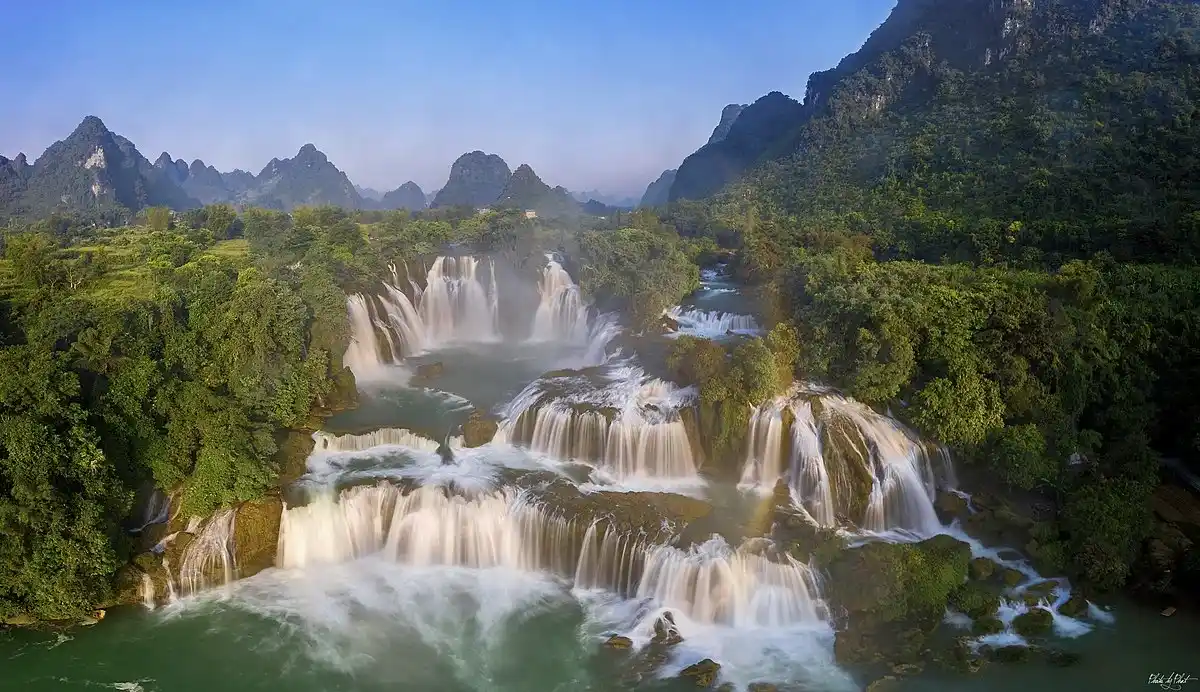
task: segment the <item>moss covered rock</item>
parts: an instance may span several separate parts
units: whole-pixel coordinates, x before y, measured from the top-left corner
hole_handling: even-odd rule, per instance
[[[720,670],[720,665],[710,659],[706,658],[685,668],[680,672],[679,677],[683,679],[691,681],[696,687],[703,688],[710,688],[714,686],[718,678]]]
[[[261,500],[243,503],[237,508],[233,536],[234,556],[239,578],[246,578],[270,567],[274,566],[279,539],[282,509],[282,500],[277,497],[269,497]]]
[[[969,566],[969,571],[971,579],[983,581],[991,578],[995,573],[999,567],[995,561],[985,557],[979,557],[971,560]]]
[[[996,616],[993,614],[989,615],[984,615],[975,619],[972,624],[972,634],[979,636],[994,634],[1004,631],[1004,623]]]
[[[951,593],[949,602],[952,609],[965,614],[973,618],[977,618],[995,613],[999,607],[1000,599],[998,595],[991,590],[976,582],[969,582],[959,586]]]
[[[1005,568],[1001,573],[1001,579],[1004,584],[1009,587],[1013,587],[1018,585],[1025,579],[1025,575],[1021,572],[1015,569],[1009,568]]]
[[[612,635],[604,642],[604,646],[610,649],[625,650],[632,649],[633,643],[630,638],[620,635]]]
[[[1028,611],[1017,616],[1012,623],[1015,631],[1023,636],[1038,636],[1048,633],[1053,625],[1053,616],[1051,612],[1042,608],[1033,608]]]
[[[498,429],[498,424],[496,420],[476,410],[470,414],[468,419],[462,426],[464,445],[469,448],[477,447],[487,444],[492,441]]]
[[[939,625],[953,593],[966,581],[970,551],[968,545],[949,536],[940,535],[918,543],[906,544],[874,542],[843,551],[829,566],[828,593],[832,604],[846,613],[835,640],[835,654],[841,663],[910,662],[920,657],[926,636]]]
[[[1088,604],[1086,599],[1082,595],[1074,594],[1064,602],[1058,609],[1061,614],[1069,617],[1076,618],[1082,616],[1088,612]]]
[[[325,412],[333,412],[352,409],[358,407],[358,399],[357,384],[353,373],[349,367],[343,367],[331,376],[332,384],[331,390],[318,401],[318,406]]]
[[[275,456],[276,466],[279,470],[279,483],[281,487],[293,483],[307,472],[307,460],[316,445],[311,431],[293,430],[284,430],[276,433],[275,438],[277,449]]]
[[[1031,652],[1029,647],[1017,645],[1009,645],[1011,646],[991,647],[985,647],[981,650],[988,660],[999,663],[1015,663],[1025,661],[1029,659]]]
[[[956,519],[963,520],[970,515],[967,499],[956,493],[945,491],[939,491],[935,500],[935,508],[939,517],[945,524]]]
[[[415,372],[415,378],[422,381],[429,381],[442,376],[445,371],[445,365],[440,361],[418,365]]]

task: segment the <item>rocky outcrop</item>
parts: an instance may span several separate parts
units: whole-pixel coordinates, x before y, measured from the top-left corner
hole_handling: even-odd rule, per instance
[[[508,166],[500,156],[476,150],[462,155],[452,165],[447,183],[436,195],[431,206],[436,207],[465,206],[477,208],[490,206],[501,196],[512,174]]]
[[[422,364],[417,366],[415,374],[415,379],[425,382],[441,377],[445,369],[444,364],[440,361]]]
[[[647,186],[638,206],[652,208],[666,207],[670,198],[670,191],[677,174],[677,170],[671,169],[665,171],[654,181]]]
[[[707,143],[712,144],[718,143],[726,138],[730,130],[741,113],[746,107],[746,105],[736,104],[729,104],[723,108],[718,126],[716,126]]]
[[[498,423],[495,419],[476,410],[472,412],[468,419],[462,426],[464,445],[469,448],[482,446],[492,441],[498,429]]]
[[[418,211],[426,208],[425,194],[415,182],[407,181],[399,187],[382,195],[378,203],[379,208],[387,210],[396,210],[405,209],[411,211]]]

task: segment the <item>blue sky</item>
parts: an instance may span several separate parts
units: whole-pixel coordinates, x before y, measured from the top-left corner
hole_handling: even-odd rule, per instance
[[[801,99],[809,73],[828,68],[857,48],[886,17],[896,0],[595,1],[587,0],[406,1],[126,0],[79,2],[72,0],[0,0],[9,49],[0,78],[0,155],[25,151],[31,160],[93,113],[152,160],[164,149],[176,158],[201,158],[223,170],[242,168],[257,173],[272,157],[289,158],[307,141],[315,144],[357,184],[389,190],[411,178],[428,191],[441,187],[455,157],[474,148],[501,155],[512,168],[527,162],[548,184],[639,196],[645,185],[705,142],[726,103],[747,103],[774,89]]]

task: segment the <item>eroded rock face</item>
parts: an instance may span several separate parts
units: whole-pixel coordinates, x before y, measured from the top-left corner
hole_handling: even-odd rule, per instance
[[[710,688],[714,686],[718,678],[721,666],[716,662],[706,658],[685,668],[680,672],[679,677],[683,679],[688,680],[700,688]]]

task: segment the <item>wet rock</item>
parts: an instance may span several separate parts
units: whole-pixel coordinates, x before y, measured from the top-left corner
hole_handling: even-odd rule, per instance
[[[1025,575],[1018,570],[1011,568],[1005,568],[1001,574],[1001,578],[1004,584],[1009,587],[1013,587],[1021,583],[1025,579]]]
[[[989,660],[999,663],[1013,663],[1027,661],[1031,653],[1029,647],[1018,645],[1008,645],[1010,646],[992,647],[983,647],[982,652]]]
[[[967,499],[955,493],[947,491],[940,491],[937,495],[935,501],[935,508],[941,520],[947,523],[955,519],[964,519],[970,515]]]
[[[261,500],[246,502],[237,507],[234,526],[233,539],[235,563],[238,569],[237,578],[244,578],[252,576],[275,565],[282,513],[282,500],[278,497],[269,497]]]
[[[1024,592],[1035,594],[1039,596],[1048,598],[1054,593],[1058,586],[1057,582],[1052,580],[1048,580],[1029,585]]]
[[[496,420],[483,414],[476,409],[471,414],[467,421],[462,425],[464,445],[469,448],[479,447],[492,441],[498,429],[498,424]]]
[[[142,603],[143,571],[131,564],[125,564],[116,572],[113,581],[112,599],[102,604],[105,608],[134,605]]]
[[[689,680],[698,687],[703,688],[710,688],[715,684],[719,674],[720,669],[720,665],[710,659],[706,658],[685,668],[680,672],[679,677],[683,679]]]
[[[1046,661],[1051,665],[1058,667],[1069,667],[1078,663],[1081,659],[1080,655],[1074,652],[1070,652],[1057,649],[1050,649],[1045,652]]]
[[[135,556],[131,561],[132,572],[126,572],[125,578],[131,580],[136,579],[136,596],[132,593],[125,594],[125,598],[131,599],[129,603],[141,603],[142,574],[149,576],[154,591],[156,602],[165,600],[170,592],[170,583],[171,577],[160,556],[147,552]],[[124,599],[119,603],[125,603]]]
[[[1053,616],[1051,612],[1042,608],[1033,608],[1027,612],[1017,616],[1012,623],[1015,631],[1023,636],[1037,636],[1049,632],[1053,625]]]
[[[887,692],[897,688],[898,678],[889,674],[872,682],[866,687],[866,692]]]
[[[999,596],[989,589],[977,583],[969,582],[958,586],[950,595],[949,603],[952,608],[973,618],[977,618],[995,613],[999,606],[1000,602]]]
[[[901,676],[907,676],[916,675],[924,671],[924,664],[920,663],[906,663],[892,666],[892,672]]]
[[[275,434],[276,449],[275,460],[276,466],[279,470],[279,486],[286,486],[298,480],[307,470],[307,460],[316,445],[311,431],[287,430]]]
[[[633,644],[632,640],[627,637],[620,635],[612,635],[604,642],[604,646],[610,649],[627,650],[632,648]]]
[[[672,646],[684,641],[670,612],[665,612],[654,622],[654,634],[652,640],[653,643],[661,646]]]
[[[762,682],[755,682],[749,684],[747,688],[747,692],[779,692],[778,686],[770,683]]]
[[[1087,601],[1082,595],[1074,594],[1058,608],[1059,613],[1068,617],[1077,618],[1087,613],[1088,607]]]
[[[679,321],[668,315],[663,315],[660,321],[660,325],[665,332],[677,332],[680,327]]]
[[[24,613],[13,614],[0,620],[0,624],[12,627],[27,627],[37,624],[38,620],[31,615]]]
[[[443,362],[437,361],[437,362],[422,364],[417,366],[415,374],[415,378],[419,380],[427,381],[435,379],[443,375],[445,370]]]
[[[991,578],[999,567],[995,561],[985,557],[979,557],[971,560],[969,567],[969,572],[971,579],[983,581]]]
[[[1004,631],[1004,625],[1002,621],[994,615],[984,615],[974,620],[972,624],[972,633],[977,636],[981,636],[998,633]]]

